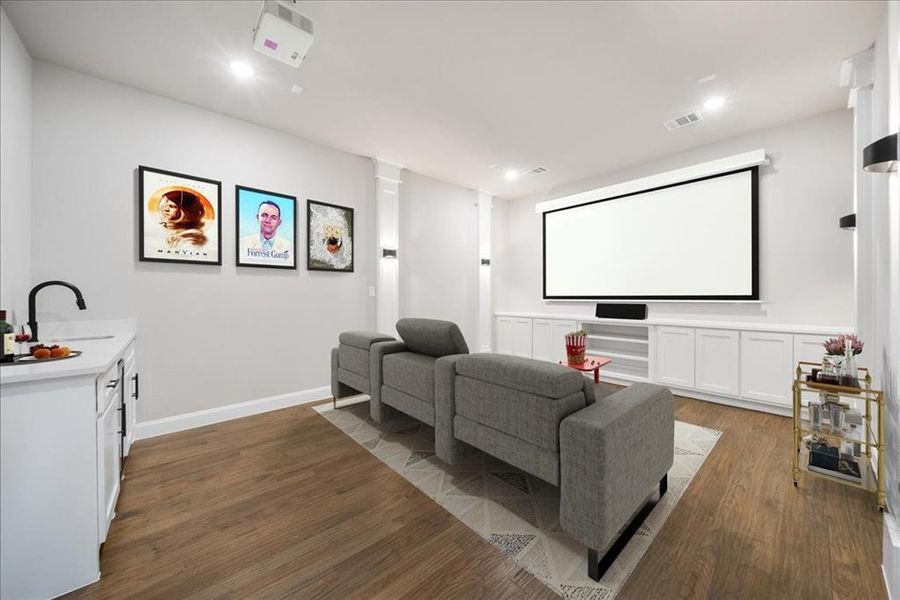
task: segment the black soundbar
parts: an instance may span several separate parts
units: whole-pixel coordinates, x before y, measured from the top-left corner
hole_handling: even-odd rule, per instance
[[[598,304],[596,306],[596,317],[601,318],[608,318],[638,320],[643,320],[647,318],[647,313],[648,309],[647,304],[620,303]]]

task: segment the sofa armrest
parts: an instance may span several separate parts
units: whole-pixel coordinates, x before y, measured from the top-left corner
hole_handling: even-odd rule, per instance
[[[665,387],[638,382],[564,418],[560,426],[560,525],[569,535],[596,550],[606,548],[640,508],[672,465],[674,458],[674,404],[670,390]]]
[[[460,461],[466,453],[464,443],[455,439],[453,422],[455,414],[455,393],[456,365],[457,361],[467,354],[457,354],[440,357],[435,362],[435,452],[440,459],[450,465]]]
[[[373,420],[380,423],[386,421],[389,415],[389,407],[381,403],[381,388],[383,380],[383,356],[390,354],[408,351],[406,346],[403,342],[390,341],[374,343],[370,347],[369,353],[370,393],[370,415]]]

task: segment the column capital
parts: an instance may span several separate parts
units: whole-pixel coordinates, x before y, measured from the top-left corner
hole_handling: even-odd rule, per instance
[[[375,177],[382,180],[391,181],[399,184],[402,183],[401,173],[406,167],[402,164],[377,157],[373,157],[372,160],[375,165]]]
[[[874,85],[874,47],[870,48],[844,59],[841,64],[839,86],[849,88],[849,92],[847,108],[854,108],[856,104],[857,91],[870,88]]]

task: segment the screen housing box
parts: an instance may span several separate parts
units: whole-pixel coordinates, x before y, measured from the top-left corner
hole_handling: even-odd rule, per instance
[[[615,300],[656,301],[728,301],[743,302],[760,300],[759,265],[759,164],[677,182],[644,189],[545,211],[542,214],[542,294],[544,300]],[[622,198],[640,195],[646,193],[726,176],[749,171],[751,176],[751,293],[742,295],[568,295],[547,295],[546,253],[546,220],[548,214]]]

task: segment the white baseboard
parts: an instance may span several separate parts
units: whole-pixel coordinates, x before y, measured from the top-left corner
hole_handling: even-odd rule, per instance
[[[219,407],[138,423],[134,426],[134,441],[177,432],[262,413],[330,398],[331,390],[329,385],[306,390]]]
[[[883,544],[882,571],[889,600],[900,600],[900,520],[894,515],[885,512],[883,516]]]

